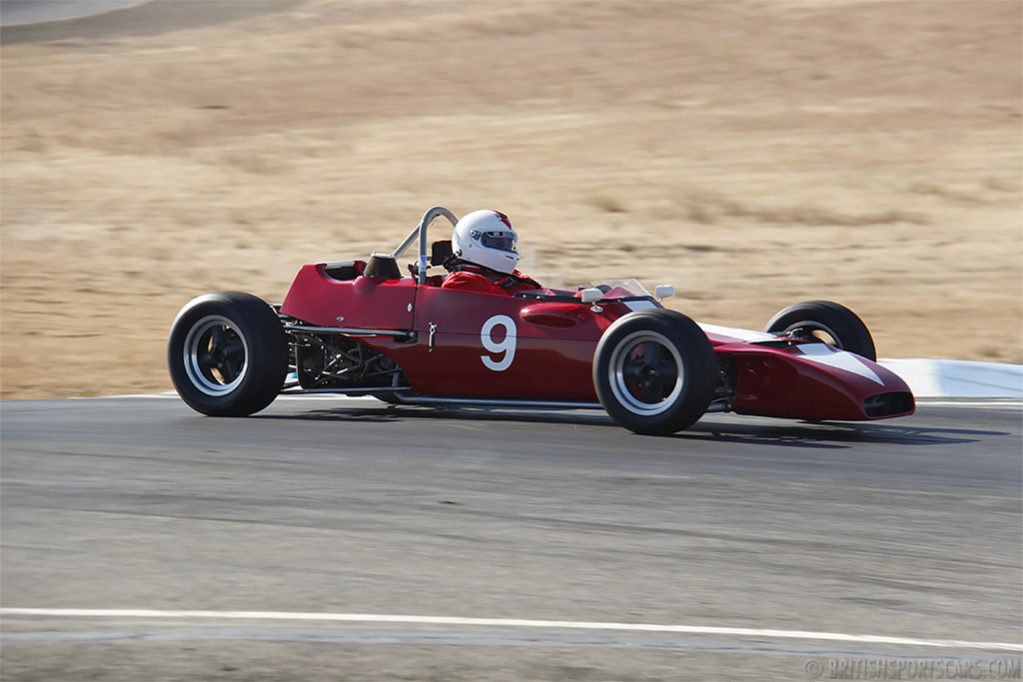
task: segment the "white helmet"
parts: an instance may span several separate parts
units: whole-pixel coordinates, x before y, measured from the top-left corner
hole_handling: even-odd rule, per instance
[[[510,275],[515,269],[519,260],[517,234],[506,214],[490,209],[475,211],[463,216],[455,226],[452,239],[454,255],[460,259]]]

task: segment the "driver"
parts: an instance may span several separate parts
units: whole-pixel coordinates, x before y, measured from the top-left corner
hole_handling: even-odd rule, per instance
[[[463,216],[455,226],[452,239],[453,257],[444,265],[452,272],[446,276],[441,288],[472,291],[482,293],[512,295],[521,291],[541,289],[541,285],[516,269],[519,259],[517,235],[508,217],[497,210],[478,210]]]

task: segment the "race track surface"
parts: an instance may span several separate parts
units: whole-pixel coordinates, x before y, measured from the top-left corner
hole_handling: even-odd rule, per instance
[[[924,404],[912,418],[863,424],[817,424],[710,414],[690,430],[671,438],[637,437],[595,412],[524,413],[391,408],[371,400],[282,399],[256,418],[204,419],[170,396],[52,401],[5,401],[2,406],[3,680],[327,680],[652,680],[868,678],[868,667],[906,665],[953,665],[979,679],[1019,679],[1021,608],[1021,419],[1019,403]]]

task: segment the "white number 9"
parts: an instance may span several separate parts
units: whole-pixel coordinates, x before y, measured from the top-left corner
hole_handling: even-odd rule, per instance
[[[505,315],[495,315],[487,320],[484,324],[481,331],[481,342],[483,346],[489,353],[496,354],[505,353],[499,361],[485,355],[480,356],[483,363],[487,368],[493,371],[503,371],[510,367],[514,358],[516,346],[516,329],[514,320]],[[503,327],[505,332],[502,341],[495,340],[493,331],[497,327]]]

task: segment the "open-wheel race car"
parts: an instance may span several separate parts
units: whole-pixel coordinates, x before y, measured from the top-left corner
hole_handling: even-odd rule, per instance
[[[653,297],[635,280],[607,282],[573,290],[538,288],[507,295],[444,288],[444,263],[451,260],[450,240],[428,241],[428,227],[440,216],[456,225],[458,219],[444,207],[430,208],[405,240],[392,253],[373,253],[368,259],[303,265],[281,305],[272,305],[244,292],[218,292],[197,297],[187,304],[174,320],[168,343],[169,371],[180,398],[197,411],[211,416],[245,416],[266,408],[280,393],[332,393],[373,396],[392,404],[604,409],[619,424],[638,433],[669,434],[689,427],[708,411],[815,420],[875,420],[913,413],[914,397],[904,381],[876,362],[874,343],[865,324],[849,309],[828,301],[808,301],[789,306],[773,317],[762,332],[699,324],[659,303],[675,292],[672,286],[657,287]],[[403,271],[398,262],[417,243],[418,255]]]

